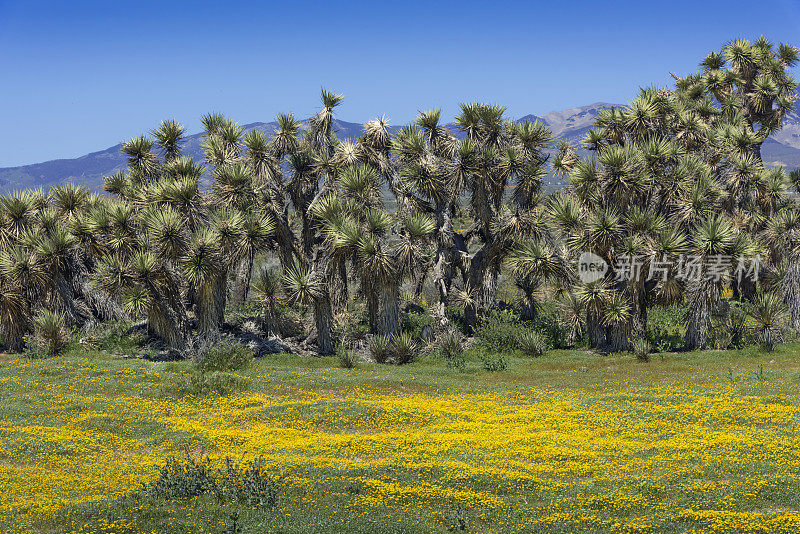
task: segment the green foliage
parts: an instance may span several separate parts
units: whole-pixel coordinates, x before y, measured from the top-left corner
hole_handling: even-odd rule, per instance
[[[369,340],[369,350],[370,354],[376,363],[386,363],[391,354],[392,343],[391,338],[387,336],[375,335]]]
[[[484,370],[491,372],[505,371],[508,367],[508,361],[501,352],[496,354],[488,353],[482,353],[480,356]]]
[[[391,350],[394,362],[399,365],[405,364],[413,362],[417,352],[417,344],[409,332],[402,332],[392,340]]]
[[[478,345],[488,352],[495,353],[509,352],[519,348],[522,337],[529,331],[526,325],[520,321],[519,316],[511,310],[492,310],[485,321],[478,328],[475,335]]]
[[[130,354],[142,346],[145,342],[146,338],[143,332],[139,331],[131,332],[131,323],[124,321],[111,321],[99,324],[92,330],[86,334],[87,341],[92,345],[98,349],[109,353],[118,354]]]
[[[235,342],[229,341],[223,341],[212,346],[205,352],[204,356],[197,364],[197,368],[200,373],[205,373],[218,371],[229,372],[241,370],[249,366],[254,357],[253,351],[247,347]]]
[[[148,484],[142,484],[141,493],[159,500],[170,501],[195,497],[213,491],[216,486],[216,481],[208,458],[198,460],[187,456],[186,461],[179,461],[174,458],[169,458],[164,466],[160,467],[158,477]]]
[[[341,367],[345,369],[351,369],[355,367],[358,361],[358,357],[354,351],[348,349],[342,344],[338,344],[336,348],[336,356],[338,360]]]
[[[234,393],[248,390],[252,383],[247,379],[232,373],[214,371],[205,373],[195,372],[183,377],[178,378],[175,383],[164,389],[163,396],[168,397],[174,397],[195,396],[199,397],[212,395],[227,396]]]
[[[654,352],[673,352],[682,349],[684,342],[686,307],[675,304],[670,306],[654,306],[648,309],[647,332],[647,337]]]
[[[148,484],[143,484],[140,493],[158,500],[171,501],[196,497],[206,494],[212,495],[219,501],[235,502],[242,505],[256,507],[273,507],[277,504],[281,481],[266,470],[262,458],[258,458],[248,463],[235,463],[229,458],[225,457],[225,468],[213,468],[210,459],[206,458],[198,460],[188,456],[185,461],[179,461],[174,458],[168,459],[165,465],[160,468],[158,477]]]
[[[44,309],[39,312],[33,319],[34,335],[29,338],[28,345],[33,345],[30,349],[30,354],[33,355],[41,351],[47,356],[50,357],[61,354],[69,344],[70,338],[65,328],[65,320],[63,314]]]
[[[457,334],[453,332],[449,332],[443,337],[439,343],[439,349],[446,362],[447,368],[454,368],[463,372],[466,368],[466,360],[462,344]]]
[[[423,336],[424,328],[433,326],[434,320],[428,313],[408,312],[403,315],[401,330],[407,332],[415,339],[421,339]]]
[[[547,338],[542,333],[534,331],[530,331],[523,334],[519,341],[519,348],[526,355],[534,357],[538,357],[544,354],[549,349]]]

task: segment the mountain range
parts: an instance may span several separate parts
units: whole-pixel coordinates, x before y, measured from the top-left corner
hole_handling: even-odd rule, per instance
[[[120,151],[121,143],[108,148],[71,159],[61,159],[14,167],[0,168],[0,192],[26,188],[48,187],[67,182],[81,183],[96,191],[102,190],[103,177],[125,166],[126,158]],[[622,106],[601,102],[592,104],[538,115],[526,115],[519,120],[540,120],[550,128],[556,138],[577,145],[593,125],[595,118],[602,109]],[[794,113],[787,116],[782,130],[769,137],[762,147],[762,157],[767,166],[784,166],[791,170],[800,168],[800,117]],[[334,127],[339,139],[356,138],[363,132],[361,124],[336,120]],[[186,136],[184,147],[184,155],[202,160],[201,144],[202,134]],[[276,122],[257,122],[243,125],[244,130],[259,130],[268,136],[276,129]],[[559,185],[550,179],[550,186]]]

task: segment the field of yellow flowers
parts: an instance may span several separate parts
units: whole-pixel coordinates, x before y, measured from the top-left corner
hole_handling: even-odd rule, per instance
[[[190,363],[156,363],[87,352],[39,361],[4,355],[0,361],[0,532],[138,533],[143,532],[195,533],[232,532],[233,512],[243,532],[492,532],[735,533],[800,532],[800,345],[788,345],[771,354],[753,351],[671,354],[645,365],[626,355],[604,357],[577,351],[556,351],[536,360],[512,359],[508,371],[490,374],[473,363],[466,373],[451,370],[432,358],[401,367],[361,364],[354,370],[339,369],[333,360],[277,356],[260,359],[241,374],[243,388],[228,395],[178,395],[172,385],[190,374]],[[135,496],[142,483],[152,480],[167,458],[188,455],[216,460],[260,457],[282,479],[276,507],[267,508],[227,505],[201,497],[168,503]]]

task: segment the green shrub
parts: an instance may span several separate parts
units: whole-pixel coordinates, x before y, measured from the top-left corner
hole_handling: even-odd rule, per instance
[[[647,338],[652,348],[656,352],[674,352],[682,349],[684,345],[685,326],[686,322],[685,320],[686,308],[677,304],[670,306],[654,306],[648,309],[648,319],[646,328]]]
[[[355,367],[358,361],[358,357],[353,351],[349,350],[343,345],[339,344],[336,348],[336,355],[338,359],[340,366],[345,369],[351,369]]]
[[[194,372],[187,376],[179,377],[175,383],[165,388],[162,392],[162,396],[169,397],[198,396],[198,397],[212,395],[226,396],[233,393],[248,390],[251,382],[247,379],[231,373],[215,371],[216,372],[204,373]]]
[[[412,337],[408,332],[402,332],[394,338],[392,342],[392,353],[395,363],[399,365],[410,363],[413,361],[416,355],[417,347],[416,343]]]
[[[386,363],[386,362],[391,354],[391,337],[376,335],[371,338],[369,342],[369,348],[370,354],[376,363]]]
[[[225,469],[219,472],[218,477],[216,497],[221,500],[231,500],[248,506],[263,507],[273,507],[277,504],[280,485],[280,479],[270,474],[265,468],[263,459],[259,457],[248,464],[235,464],[227,457]]]
[[[453,326],[463,333],[465,332],[465,328],[464,309],[462,306],[452,305],[453,304],[446,306],[446,315],[447,319],[451,322]]]
[[[502,353],[493,354],[489,353],[484,353],[480,355],[481,362],[482,360],[484,370],[491,372],[505,371],[508,367],[508,362]]]
[[[408,312],[403,315],[401,328],[403,332],[408,332],[413,338],[418,339],[423,338],[424,331],[426,327],[432,327],[434,320],[428,313]]]
[[[58,355],[62,353],[69,343],[70,338],[65,328],[65,320],[63,314],[44,309],[40,311],[33,319],[33,327],[34,335],[29,338],[30,354],[43,354],[50,357]]]
[[[443,337],[439,344],[439,348],[448,368],[454,368],[463,371],[466,369],[466,361],[462,344],[457,334],[450,332]]]
[[[91,331],[87,335],[87,340],[98,349],[109,353],[128,354],[144,344],[146,340],[145,334],[141,331],[131,332],[131,323],[122,321],[111,321],[104,323],[100,323]]]
[[[524,334],[528,332],[527,327],[519,321],[519,316],[510,310],[492,310],[484,321],[478,328],[475,335],[478,345],[483,348],[487,352],[494,353],[509,352],[518,349],[520,340]]]
[[[651,348],[649,341],[643,337],[638,337],[632,341],[632,350],[637,359],[645,362],[649,361],[649,355]]]
[[[252,361],[254,357],[253,351],[247,347],[235,342],[224,341],[210,347],[205,353],[204,357],[197,363],[198,370],[202,373],[218,371],[237,371],[246,368]]]
[[[540,332],[533,331],[524,333],[519,341],[519,347],[522,352],[528,356],[537,357],[541,356],[548,350],[549,346],[547,338]]]
[[[159,476],[148,484],[142,484],[141,492],[155,499],[167,501],[195,497],[214,490],[216,486],[216,480],[210,467],[210,462],[208,458],[196,460],[188,456],[185,461],[181,462],[174,458],[169,458],[164,466],[159,469]]]
[[[142,484],[140,493],[159,500],[170,501],[195,497],[206,494],[211,494],[219,501],[234,501],[243,505],[258,507],[272,507],[277,504],[280,485],[280,479],[270,474],[265,468],[261,457],[247,464],[234,464],[229,457],[225,459],[225,467],[221,469],[213,468],[208,458],[198,460],[188,457],[184,462],[171,458],[159,469],[159,476],[148,484]]]

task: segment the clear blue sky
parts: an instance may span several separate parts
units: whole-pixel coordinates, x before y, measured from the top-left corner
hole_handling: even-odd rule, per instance
[[[496,0],[487,2],[383,1],[345,3],[280,1],[273,3],[157,1],[41,2],[34,0],[0,0],[0,166],[18,165],[63,157],[72,157],[102,149],[156,126],[162,118],[177,118],[193,132],[199,131],[199,115],[217,110],[242,123],[272,120],[276,113],[290,110],[304,118],[317,109],[320,86],[346,94],[339,118],[359,122],[384,114],[396,125],[410,120],[420,110],[439,106],[450,120],[461,101],[490,101],[507,106],[512,116],[546,112],[600,101],[624,103],[634,96],[639,86],[670,83],[669,72],[689,73],[706,53],[733,38],[765,35],[774,41],[800,42],[800,0],[750,1],[687,0],[624,2],[611,0],[530,2]]]

